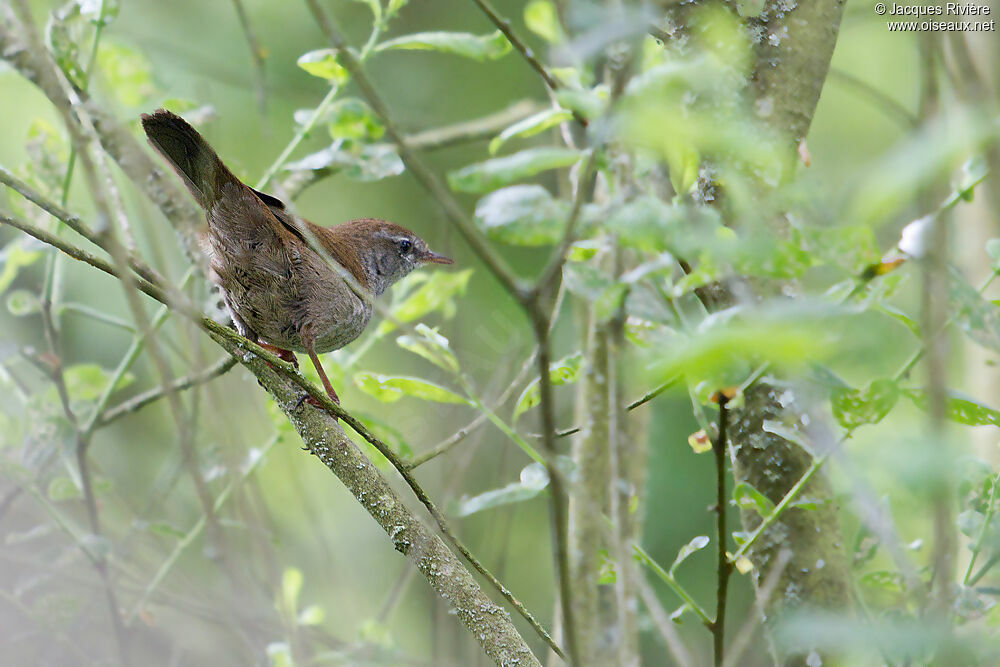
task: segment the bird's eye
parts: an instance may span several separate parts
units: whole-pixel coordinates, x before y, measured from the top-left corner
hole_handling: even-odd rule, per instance
[[[398,247],[401,254],[408,254],[412,248],[412,243],[407,239],[403,239],[398,242]]]

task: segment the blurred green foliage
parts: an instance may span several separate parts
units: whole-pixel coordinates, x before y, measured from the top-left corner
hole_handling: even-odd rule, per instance
[[[952,93],[934,117],[921,117],[920,36],[889,33],[865,11],[848,9],[828,82],[807,142],[795,156],[746,102],[756,36],[727,4],[694,6],[682,38],[665,43],[633,27],[627,36],[635,69],[617,99],[589,44],[571,40],[551,1],[505,4],[514,27],[548,63],[559,87],[548,101],[536,75],[470,3],[331,2],[403,132],[440,128],[495,112],[520,99],[545,99],[553,105],[477,138],[428,150],[427,158],[518,275],[533,277],[563,234],[590,150],[600,152],[594,196],[582,204],[563,281],[566,303],[555,323],[551,369],[559,426],[578,423],[574,393],[585,373],[583,312],[623,321],[628,402],[661,385],[673,385],[647,406],[648,481],[634,502],[644,513],[639,559],[692,654],[707,659],[707,634],[693,618],[714,596],[713,530],[714,470],[708,456],[715,393],[774,375],[808,398],[812,415],[845,441],[842,464],[831,473],[843,503],[845,534],[865,621],[804,615],[781,630],[784,643],[812,635],[850,664],[995,658],[997,530],[997,353],[1000,349],[1000,311],[990,288],[998,263],[996,180],[983,159],[997,149],[996,100],[986,95],[970,103],[957,93],[972,82],[946,68],[932,72]],[[0,494],[1,558],[0,647],[17,664],[109,660],[114,642],[90,558],[106,556],[125,620],[143,661],[195,664],[477,664],[478,649],[330,474],[302,455],[292,429],[242,368],[180,394],[184,415],[195,434],[196,462],[189,461],[163,400],[93,432],[90,478],[80,477],[77,428],[159,382],[149,358],[126,354],[137,330],[117,284],[4,227],[0,232]],[[380,121],[301,5],[245,1],[265,58],[267,104],[259,108],[244,34],[229,3],[73,2],[58,6],[31,2],[59,67],[136,132],[138,113],[163,105],[186,113],[241,178],[279,194],[285,179],[316,179],[294,206],[321,224],[377,215],[406,225],[457,261],[457,270],[415,273],[385,296],[388,311],[407,331],[385,318],[349,348],[326,356],[326,367],[347,408],[408,459],[455,438],[448,452],[417,469],[473,549],[550,628],[554,610],[546,475],[538,449],[539,379],[526,369],[534,348],[524,315],[444,221],[437,204],[411,179]],[[70,142],[48,102],[25,80],[8,68],[0,72],[0,164],[90,221],[95,215],[82,177],[72,177]],[[931,400],[923,367],[922,258],[901,252],[905,226],[925,216],[945,220],[954,231],[946,284],[949,352],[944,417],[951,456],[942,456],[927,426]],[[919,601],[928,588],[935,484],[954,478],[960,567],[950,626],[927,628]],[[175,283],[190,266],[161,215],[116,171],[140,252]],[[190,324],[171,316],[158,335],[177,377],[199,372],[219,354]],[[777,288],[709,313],[702,295],[734,275]],[[756,619],[749,576],[736,574],[729,623],[734,630]],[[607,17],[597,4],[581,3],[571,29],[600,43]],[[767,518],[776,504],[743,482],[731,490],[732,504]],[[10,190],[0,208],[52,230],[59,226]],[[641,622],[644,663],[662,664],[660,637],[645,614]],[[576,113],[590,121],[588,150],[564,145]],[[39,314],[50,302],[59,335],[52,350]],[[103,534],[90,532],[85,487],[92,487]],[[758,641],[743,664],[768,664],[766,642]],[[606,551],[599,586],[614,584],[616,563]],[[209,307],[215,299],[199,279],[186,292]],[[792,441],[806,436],[777,421],[765,428]],[[52,378],[57,369],[64,379],[69,413]],[[988,44],[986,69],[995,76],[996,44]],[[557,464],[573,480],[574,462],[561,456]],[[888,520],[892,530],[872,531],[873,517]],[[886,99],[918,120],[907,124]]]

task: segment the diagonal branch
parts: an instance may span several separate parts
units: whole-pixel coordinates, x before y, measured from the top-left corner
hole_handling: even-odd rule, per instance
[[[500,16],[487,0],[473,0],[494,25],[507,39],[524,60],[538,73],[550,91],[554,92],[562,87],[545,65],[541,63],[534,54],[533,50],[524,43],[512,29],[510,20]],[[575,120],[583,127],[588,127],[588,120],[575,110],[571,112]]]
[[[172,303],[173,308],[192,319],[229,353],[239,359],[257,377],[286,413],[302,413],[302,390],[320,403],[327,413],[334,415],[352,428],[390,461],[434,518],[442,534],[515,608],[560,656],[560,648],[526,609],[478,560],[450,530],[444,517],[404,464],[386,444],[371,434],[363,424],[329,399],[325,392],[308,381],[289,363],[281,360],[254,343],[182,303]],[[415,558],[418,566],[438,592],[457,609],[461,618],[480,640],[485,651],[495,660],[517,657],[525,664],[538,664],[523,640],[510,625],[516,641],[509,634],[506,625],[498,630],[492,609],[497,607],[482,592],[472,579],[473,591],[469,591],[464,577],[472,578],[456,559],[450,571],[459,579],[446,584],[437,581],[445,575],[440,571],[425,571],[423,557]],[[413,531],[425,530],[414,517],[407,524],[383,523],[384,513],[369,505],[371,481],[361,469],[348,466],[355,474],[347,475],[325,458],[317,443],[328,442],[313,429],[305,429],[289,414],[290,418],[305,442],[341,479],[355,495],[395,541],[400,529],[414,523]],[[79,249],[54,235],[31,224],[0,213],[0,223],[6,223],[114,277],[121,278],[121,271],[108,262]],[[454,590],[455,586],[466,590],[465,598],[484,598],[482,613],[471,619],[457,606]],[[367,458],[362,455],[328,416],[324,417],[324,432],[338,432],[337,442],[346,442],[367,464],[367,469],[379,479],[378,488],[388,485]],[[167,295],[160,287],[140,278],[134,278],[137,289],[163,303],[168,303]],[[292,386],[298,387],[291,405],[287,405]],[[271,384],[259,373],[261,368],[272,378]],[[400,501],[398,511],[409,513]],[[440,538],[424,536],[421,540],[432,539],[440,543]],[[397,542],[397,550],[409,554]],[[441,543],[444,550],[454,560],[450,551]],[[273,388],[279,384],[285,388],[280,391]],[[508,654],[512,646],[516,655]],[[522,654],[519,645],[528,653]]]

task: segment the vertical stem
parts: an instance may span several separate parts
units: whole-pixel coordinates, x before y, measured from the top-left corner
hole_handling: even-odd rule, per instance
[[[540,403],[542,418],[543,441],[545,449],[546,467],[549,476],[550,504],[552,519],[555,566],[559,589],[563,629],[567,654],[571,665],[580,665],[579,637],[574,617],[574,592],[569,563],[567,508],[568,500],[564,479],[556,464],[555,416],[553,392],[549,373],[550,359],[550,343],[548,333],[548,323],[544,320],[544,316],[536,305],[532,310],[532,320],[538,345],[537,364],[539,375]]]
[[[591,307],[588,312],[585,354],[585,375],[579,386],[578,421],[581,425],[580,433],[573,441],[572,452],[576,473],[570,485],[571,495],[569,502],[568,530],[571,558],[572,578],[581,584],[574,598],[574,611],[585,664],[597,665],[611,661],[613,654],[601,639],[606,615],[600,612],[607,599],[607,587],[596,586],[600,567],[599,558],[606,515],[615,523],[617,516],[611,509],[609,489],[613,494],[617,475],[612,472],[610,446],[611,424],[609,406],[613,405],[611,396],[607,338]]]
[[[726,555],[727,513],[728,497],[726,492],[725,475],[726,469],[727,439],[726,430],[728,418],[727,409],[728,399],[721,391],[718,395],[719,410],[718,435],[713,447],[716,470],[717,496],[716,512],[717,520],[717,602],[715,619],[712,624],[714,665],[718,667],[722,665],[724,660],[724,637],[728,584],[733,566]]]

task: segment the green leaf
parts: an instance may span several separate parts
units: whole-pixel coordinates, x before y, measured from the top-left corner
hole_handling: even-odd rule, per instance
[[[532,0],[525,6],[523,14],[525,24],[527,28],[546,41],[552,43],[558,43],[564,40],[564,34],[560,24],[556,8],[552,0]]]
[[[574,383],[579,379],[582,366],[583,356],[582,352],[578,352],[562,359],[549,364],[549,377],[552,385],[557,386]],[[540,398],[539,378],[535,378],[528,384],[519,397],[512,417],[516,421],[521,414],[539,404]]]
[[[73,480],[65,476],[60,476],[52,479],[49,484],[47,490],[48,498],[53,501],[75,500],[83,497],[82,491]]]
[[[583,262],[588,260],[595,256],[599,251],[605,247],[606,243],[596,240],[583,240],[574,242],[571,246],[567,254],[567,261],[572,262]]]
[[[989,169],[986,161],[982,155],[977,155],[964,162],[953,191],[942,206],[942,210],[960,201],[972,202],[974,198],[974,192],[976,187],[985,180],[989,173]]]
[[[547,472],[540,463],[531,463],[521,471],[519,481],[507,485],[501,488],[485,492],[471,497],[463,496],[452,509],[452,513],[457,517],[465,517],[491,508],[524,501],[535,497],[548,486],[549,480]]]
[[[948,295],[949,304],[954,310],[954,320],[968,337],[980,345],[993,351],[1000,352],[1000,307],[984,299],[980,293],[968,283],[960,273],[953,269],[949,273]]]
[[[821,360],[834,352],[836,342],[829,319],[833,310],[808,307],[803,303],[794,307],[784,305],[735,307],[709,316],[692,331],[684,334],[665,331],[662,358],[653,366],[661,378],[667,378],[682,375],[692,381],[715,387],[733,386],[741,383],[749,373],[751,365],[767,362],[777,365],[794,365]]]
[[[22,268],[29,266],[42,257],[43,253],[38,250],[29,250],[24,240],[19,238],[12,241],[6,245],[0,253],[0,263],[2,263],[2,270],[0,270],[0,295],[4,292],[14,281]]]
[[[76,364],[65,369],[64,374],[67,390],[73,400],[89,401],[97,399],[104,391],[111,378],[110,373],[105,369],[96,364]],[[117,391],[129,385],[135,379],[131,373],[126,373],[112,390]]]
[[[448,182],[452,189],[461,192],[479,193],[491,191],[521,180],[526,179],[545,171],[572,166],[579,160],[583,153],[574,149],[558,147],[539,147],[525,150],[506,156],[471,165],[448,174]]]
[[[653,196],[640,196],[616,210],[606,224],[608,228],[618,234],[620,243],[624,245],[651,252],[661,252],[669,247],[669,229],[678,216],[678,210]]]
[[[892,379],[881,379],[874,381],[863,389],[834,389],[831,394],[831,405],[834,416],[845,429],[851,430],[865,424],[875,424],[885,418],[897,403],[900,392],[898,385]]]
[[[485,196],[476,204],[475,221],[491,239],[513,245],[538,246],[555,244],[562,236],[562,231],[569,214],[568,202],[554,199],[544,187],[537,185],[517,185],[500,189]]]
[[[895,592],[899,592],[903,590],[903,579],[901,574],[897,572],[885,571],[876,571],[863,574],[860,581],[864,586]]]
[[[669,575],[674,576],[676,569],[689,557],[698,551],[703,549],[711,542],[707,536],[697,536],[679,550],[674,562],[669,570]]]
[[[300,626],[314,626],[322,624],[325,619],[325,612],[324,608],[318,605],[310,605],[300,612],[297,619]]]
[[[389,376],[367,372],[359,372],[354,375],[354,383],[364,392],[376,398],[381,401],[389,403],[397,401],[405,395],[421,399],[440,403],[471,404],[469,400],[443,387],[419,378],[403,376]]]
[[[390,307],[390,313],[394,319],[404,323],[419,319],[432,312],[440,310],[446,318],[450,318],[455,312],[454,296],[465,293],[473,268],[457,272],[435,272],[423,280],[420,287],[408,294],[398,302],[395,297],[397,290],[402,294],[413,283],[408,280],[400,281],[394,289],[394,299]],[[394,330],[396,326],[387,319],[381,322],[374,335],[381,336]]]
[[[10,313],[17,317],[27,316],[40,311],[41,304],[36,294],[26,290],[14,290],[8,295],[7,302],[7,307]]]
[[[479,61],[494,60],[506,55],[511,49],[511,44],[499,30],[487,35],[477,35],[459,32],[425,32],[403,36],[380,43],[375,51],[396,50],[428,50],[462,56]]]
[[[991,425],[1000,426],[1000,411],[990,407],[960,393],[949,390],[946,402],[946,417],[952,421],[963,425],[976,426]],[[926,412],[929,408],[929,399],[926,391],[921,389],[907,389],[902,393],[918,407]]]
[[[378,140],[384,135],[385,129],[382,123],[367,104],[358,98],[348,98],[339,101],[332,105],[324,118],[330,135],[334,139],[359,140],[357,139]]]
[[[774,503],[772,502],[758,490],[748,483],[744,482],[739,482],[734,489],[733,496],[736,504],[742,508],[755,511],[762,519],[768,517],[774,510]]]
[[[607,104],[607,95],[605,90],[600,87],[596,89],[568,88],[561,88],[555,91],[555,99],[562,108],[575,112],[589,120],[596,118],[602,115]]]
[[[349,71],[339,63],[336,50],[327,48],[308,52],[299,57],[297,65],[311,75],[327,80],[333,85],[343,85],[349,78]]]
[[[624,282],[618,282],[591,265],[575,263],[565,265],[563,271],[564,278],[567,289],[572,293],[594,303],[595,315],[599,321],[606,321],[619,312],[629,288]]]
[[[823,259],[829,264],[842,267],[853,275],[859,275],[866,267],[879,262],[881,257],[873,229],[866,225],[840,225],[831,227],[809,227],[801,230],[805,242],[810,252]]]
[[[519,137],[523,138],[534,136],[546,130],[572,119],[572,112],[559,108],[550,108],[522,120],[506,128],[489,143],[489,154],[494,155],[505,142],[512,138]]]
[[[448,371],[455,372],[459,371],[459,363],[451,349],[447,338],[439,334],[437,330],[420,323],[414,328],[420,337],[416,338],[409,335],[404,335],[397,338],[397,345],[415,354]]]
[[[282,576],[281,591],[281,601],[283,605],[283,610],[290,618],[294,618],[298,605],[299,594],[300,595],[304,580],[302,572],[298,568],[290,567],[285,569]]]
[[[80,57],[80,50],[79,41],[82,37],[78,28],[73,26],[74,15],[79,16],[79,6],[75,3],[70,3],[59,11],[52,14],[47,24],[46,37],[53,55],[59,67],[74,85],[82,87],[87,77],[79,63]]]

